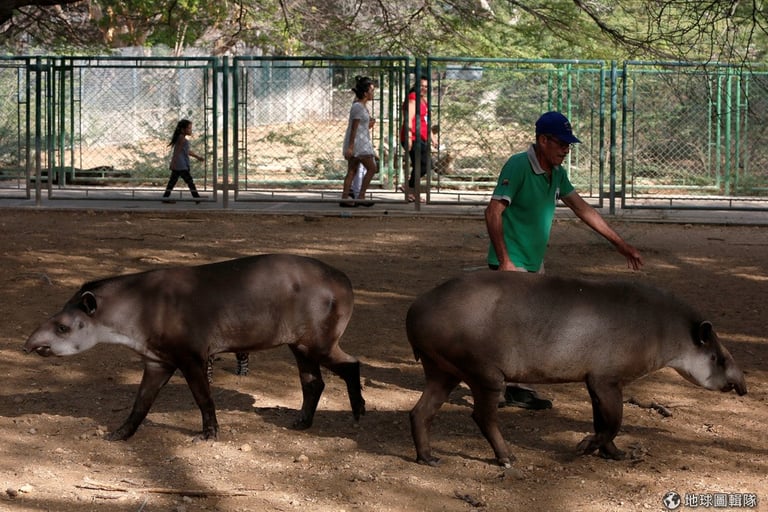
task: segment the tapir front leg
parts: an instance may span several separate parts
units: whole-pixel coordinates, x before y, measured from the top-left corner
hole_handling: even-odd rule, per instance
[[[587,380],[587,386],[591,399],[593,411],[593,418],[595,434],[585,437],[579,444],[577,449],[586,455],[591,453],[598,448],[601,457],[608,459],[621,460],[625,457],[625,453],[617,448],[613,441],[619,431],[622,419],[623,407],[622,390],[620,384],[613,382],[605,382],[590,376]]]
[[[498,464],[506,468],[511,467],[511,463],[516,458],[510,454],[508,447],[500,431],[498,419],[498,397],[502,390],[501,387],[497,388],[481,388],[477,385],[471,388],[474,401],[474,406],[472,416],[473,419],[480,429],[483,435],[490,444],[493,449],[497,459]]]
[[[120,440],[127,440],[134,434],[148,413],[159,392],[165,385],[176,370],[175,366],[153,361],[145,361],[145,367],[141,383],[131,412],[126,420],[118,429],[107,436],[107,440],[113,441]]]
[[[210,386],[207,373],[207,363],[208,359],[192,359],[188,363],[184,363],[180,368],[186,380],[193,395],[195,401],[201,412],[203,429],[201,435],[202,439],[215,439],[218,435],[218,424],[215,411],[215,406],[211,395]]]

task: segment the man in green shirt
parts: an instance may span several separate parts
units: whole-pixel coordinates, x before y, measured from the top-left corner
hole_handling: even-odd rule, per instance
[[[487,261],[490,268],[506,271],[544,272],[544,257],[549,239],[557,201],[559,199],[590,227],[609,241],[627,260],[628,267],[637,270],[643,265],[639,251],[625,241],[611,228],[598,211],[585,202],[571,184],[562,163],[568,154],[572,145],[581,142],[574,134],[567,118],[559,112],[547,112],[538,119],[535,126],[535,141],[526,152],[513,155],[503,167],[489,203],[485,211],[485,219],[490,241]],[[551,408],[551,401],[538,398],[533,390],[512,384],[504,391],[507,404],[534,409]]]

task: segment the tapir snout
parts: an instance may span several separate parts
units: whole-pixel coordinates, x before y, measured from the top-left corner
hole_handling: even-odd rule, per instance
[[[49,357],[53,355],[52,349],[51,349],[50,345],[40,345],[34,348],[29,348],[25,345],[24,351],[27,353],[35,352],[37,354],[43,357]],[[29,345],[29,342],[26,344]]]
[[[692,336],[691,345],[682,351],[680,355],[671,360],[667,365],[677,370],[679,374],[692,383],[714,391],[728,392],[735,390],[738,395],[742,396],[747,393],[746,381],[743,373],[736,363],[729,351],[721,343],[710,322],[706,321],[700,323]]]
[[[690,382],[711,390],[747,392],[744,376],[731,355],[719,341],[711,324],[689,306],[666,292],[634,282],[606,282],[561,278],[535,274],[483,271],[450,280],[417,298],[407,313],[406,324],[408,339],[425,372],[426,384],[424,392],[409,414],[418,462],[433,465],[439,461],[431,454],[429,430],[436,413],[454,388],[462,381],[467,383],[473,394],[473,418],[492,447],[499,464],[510,465],[510,452],[499,430],[497,402],[506,382],[521,383],[585,382],[592,402],[595,433],[580,441],[578,448],[584,455],[598,450],[605,458],[621,459],[624,455],[612,442],[620,430],[623,407],[622,386],[663,367],[672,367]]]
[[[85,318],[88,314],[83,310],[86,300],[82,297],[77,301],[69,301],[62,310],[39,327],[27,340],[23,347],[24,352],[29,353],[33,352],[43,357],[73,355],[93,347],[97,343],[93,335],[87,335],[82,332],[93,322]]]
[[[747,394],[747,389],[746,380],[742,371],[738,367],[732,358],[728,353],[729,360],[726,364],[726,383],[719,389],[723,392],[728,392],[735,390],[738,395],[742,396]]]

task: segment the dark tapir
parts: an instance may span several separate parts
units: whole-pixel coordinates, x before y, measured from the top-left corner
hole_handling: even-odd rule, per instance
[[[422,363],[426,378],[425,391],[409,414],[418,462],[436,466],[438,459],[431,454],[429,431],[432,420],[452,390],[462,381],[469,385],[474,401],[473,418],[492,447],[500,465],[510,465],[510,454],[499,429],[497,411],[499,396],[505,382],[544,383],[585,382],[592,401],[595,434],[587,436],[577,447],[583,454],[598,450],[603,457],[620,459],[624,454],[612,443],[622,423],[622,387],[644,375],[666,366],[675,368],[686,380],[712,390],[747,392],[744,376],[727,350],[721,345],[710,323],[688,306],[665,292],[636,283],[587,281],[513,272],[481,271],[448,281],[419,297],[408,310],[406,321],[407,335],[416,356]]]
[[[342,351],[338,343],[352,315],[354,295],[350,281],[344,273],[315,259],[289,255],[261,255],[197,266],[168,268],[108,278],[86,284],[64,305],[63,309],[38,328],[25,343],[23,350],[45,356],[68,356],[84,351],[99,343],[112,343],[128,346],[144,358],[144,373],[132,411],[124,423],[108,437],[112,440],[125,440],[133,435],[147,414],[158,393],[178,368],[182,372],[202,413],[204,438],[217,437],[218,425],[205,368],[209,356],[222,352],[247,352],[288,345],[297,361],[304,401],[294,427],[307,428],[311,425],[324,386],[320,366],[325,366],[345,380],[355,421],[365,412],[358,360]]]

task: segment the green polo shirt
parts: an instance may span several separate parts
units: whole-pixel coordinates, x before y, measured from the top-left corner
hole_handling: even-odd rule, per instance
[[[558,198],[570,194],[574,189],[567,176],[566,170],[561,166],[554,168],[550,179],[540,166],[535,155],[534,147],[532,144],[527,152],[514,155],[504,165],[491,198],[503,201],[508,204],[502,215],[502,223],[504,239],[508,254],[513,264],[535,273],[541,268],[549,239],[556,205]],[[489,248],[487,260],[490,265],[499,265],[492,243]]]

